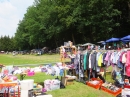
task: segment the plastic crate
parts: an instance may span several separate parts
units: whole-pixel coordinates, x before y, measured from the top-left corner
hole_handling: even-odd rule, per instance
[[[120,93],[121,95],[122,89],[123,88],[119,88],[117,91],[113,91],[102,86],[101,85],[101,90],[105,91],[106,92],[115,96],[119,95]]]
[[[96,89],[99,89],[103,83],[103,81],[99,79],[95,78],[92,78],[91,81],[95,81],[95,80],[99,82],[99,83],[95,85],[95,84],[90,83],[90,81],[86,82],[87,85]]]

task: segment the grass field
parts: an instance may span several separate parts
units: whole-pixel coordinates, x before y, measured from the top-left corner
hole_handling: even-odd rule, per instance
[[[63,89],[56,90],[52,91],[46,93],[51,94],[54,96],[52,97],[115,97],[111,95],[102,91],[103,90],[97,90],[90,87],[82,83],[78,82],[77,83],[75,80],[74,85],[65,86],[67,87],[64,89]],[[34,65],[50,63],[60,62],[60,57],[57,53],[57,55],[44,55],[40,56],[32,55],[21,55],[11,56],[13,55],[0,54],[0,64],[7,65],[20,65],[27,66],[27,64],[31,64]],[[44,74],[46,73],[36,73],[35,75],[30,77],[26,76],[25,79],[34,79],[34,81],[38,83],[43,84],[44,80],[48,79],[52,79],[56,78],[55,76],[47,75]],[[109,82],[112,81],[112,80],[109,73],[108,75],[107,73],[107,78],[105,79]],[[65,61],[69,61],[69,59],[68,59]]]
[[[39,56],[35,55],[17,55],[13,56],[12,54],[5,55],[7,54],[0,54],[0,63],[6,65],[20,65],[33,64],[31,65],[38,64],[42,64],[51,63],[60,62],[60,55],[58,54],[52,55],[54,54],[50,55],[43,55]]]

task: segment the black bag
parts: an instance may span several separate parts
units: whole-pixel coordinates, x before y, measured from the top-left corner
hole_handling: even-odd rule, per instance
[[[65,87],[65,86],[61,81],[60,83],[60,89],[64,89]]]
[[[116,74],[115,69],[112,73],[112,79],[115,80],[116,78]]]

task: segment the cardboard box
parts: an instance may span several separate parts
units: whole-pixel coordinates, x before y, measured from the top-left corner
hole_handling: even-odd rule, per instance
[[[62,77],[62,80],[61,81],[65,86],[68,85],[74,84],[74,81],[75,79],[67,77]]]

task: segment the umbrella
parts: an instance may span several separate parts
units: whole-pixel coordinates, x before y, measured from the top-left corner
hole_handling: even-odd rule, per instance
[[[122,40],[120,41],[126,42],[130,42],[130,38],[129,40]]]
[[[130,39],[128,40],[120,40],[125,44],[127,43],[130,42]]]
[[[108,42],[113,42],[121,40],[118,38],[111,38],[105,41]]]
[[[105,42],[101,43],[101,44],[105,45],[107,43]]]
[[[123,40],[130,40],[130,35],[129,35],[127,36],[126,36],[120,39]]]
[[[100,43],[104,45],[107,43],[104,41],[100,41],[96,43]]]
[[[106,41],[98,41],[100,42],[96,42],[99,43],[104,43]]]
[[[86,43],[81,46],[84,46],[93,45],[95,44],[90,43]]]
[[[127,42],[130,42],[130,40],[120,40],[124,43],[123,44],[129,43]]]

